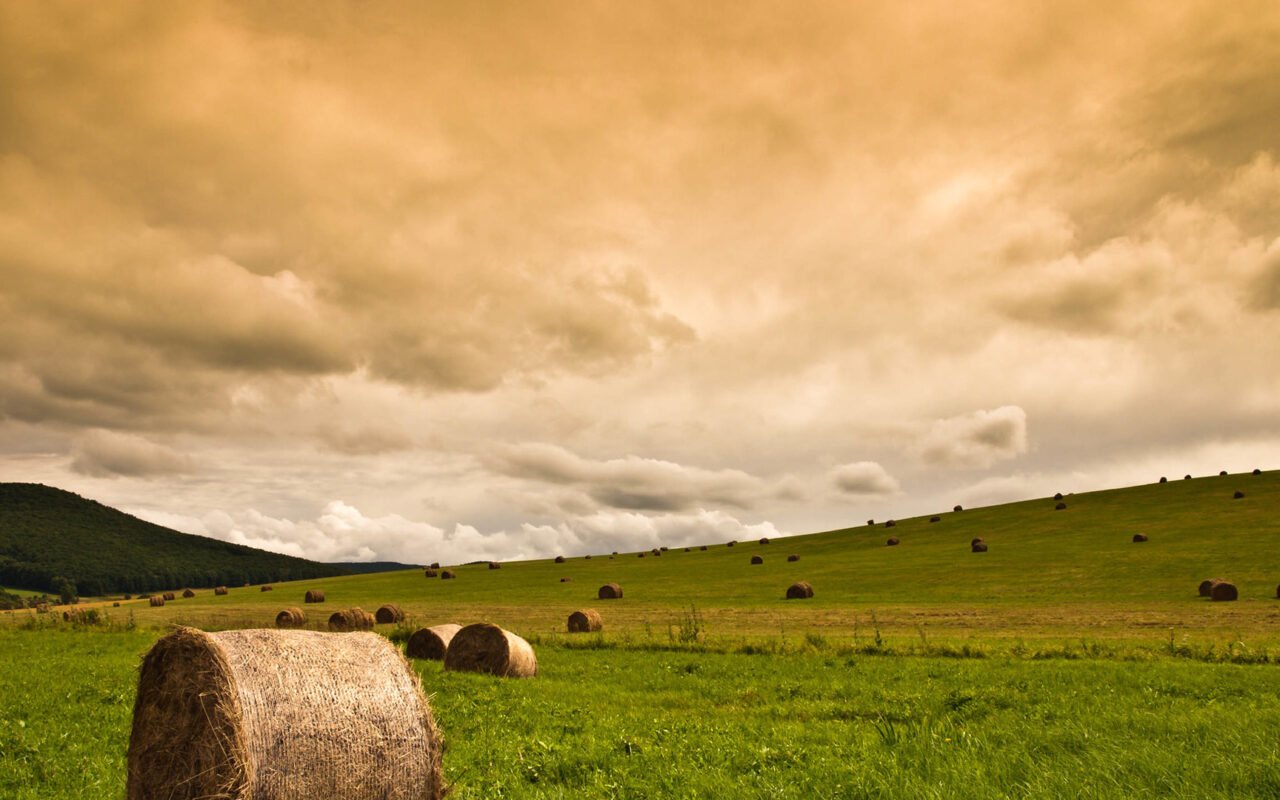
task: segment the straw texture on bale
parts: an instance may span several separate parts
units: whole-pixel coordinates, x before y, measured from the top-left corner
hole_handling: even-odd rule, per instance
[[[398,623],[404,620],[404,612],[397,604],[385,604],[378,608],[375,614],[375,619],[378,624],[391,624]]]
[[[796,562],[800,560],[800,556],[796,554],[790,554],[787,558],[787,562]]]
[[[601,615],[594,609],[581,609],[570,614],[567,621],[567,630],[571,633],[598,632],[602,630],[603,624]]]
[[[370,630],[374,627],[375,621],[373,615],[355,606],[349,609],[341,610],[334,613],[329,617],[328,626],[330,631],[339,632],[344,632],[360,630]]]
[[[324,602],[325,598],[325,593],[321,590],[312,589],[307,591],[304,599],[306,603],[317,603]]]
[[[900,544],[900,540],[896,537],[889,537],[886,541],[886,546],[896,546]]]
[[[442,571],[440,576],[442,580],[455,579],[456,577],[455,573],[449,570]]]
[[[619,599],[623,597],[623,589],[619,584],[612,582],[605,584],[598,589],[598,599]]]
[[[1210,590],[1210,599],[1213,601],[1234,601],[1238,599],[1238,591],[1235,585],[1227,581],[1217,581],[1212,586]]]
[[[444,659],[444,668],[448,670],[486,673],[502,677],[523,678],[536,676],[537,672],[537,661],[532,647],[522,638],[493,624],[477,623],[462,628],[454,636],[450,643]]]
[[[219,586],[214,589],[215,595],[227,595],[228,591],[227,587],[223,586]]]
[[[261,592],[273,591],[273,585],[264,585],[259,588]]]
[[[1135,533],[1132,538],[1132,542],[1137,543],[1147,542],[1149,537],[1145,534],[1139,533]]]
[[[787,590],[786,595],[786,599],[803,599],[812,598],[814,594],[812,586],[807,582],[801,581],[792,584]]]
[[[192,598],[196,596],[196,594],[193,590],[189,589],[185,589],[182,593],[183,598]]]
[[[165,601],[172,601],[176,599],[175,593],[171,592],[165,592],[162,596]]]
[[[451,641],[462,626],[458,624],[449,623],[419,629],[410,636],[406,646],[406,652],[409,658],[443,661]]]
[[[149,605],[153,607],[157,607],[164,606],[165,602],[164,598],[161,596],[153,596],[149,598]]]
[[[988,545],[984,542],[978,542],[971,545],[971,552],[976,553],[984,553],[988,551]]]
[[[761,565],[764,563],[764,559],[758,555],[753,555],[750,560],[751,565]]]
[[[159,640],[144,659],[140,673],[128,754],[127,800],[267,800],[316,800],[321,797],[348,800],[437,800],[443,796],[440,737],[415,673],[387,638],[370,634],[339,636],[310,631],[244,630],[210,633],[183,627]]]
[[[1210,596],[1211,590],[1213,585],[1222,579],[1212,578],[1210,579],[1206,579],[1200,582],[1198,589],[1199,596],[1204,597]]]
[[[560,564],[561,563],[565,563],[565,556],[559,555],[554,558],[554,563]]]
[[[424,578],[435,578],[439,576],[439,572],[435,569],[428,568],[424,570]]]
[[[275,620],[276,628],[295,628],[303,626],[305,622],[305,616],[302,610],[296,606],[284,609],[277,613]]]

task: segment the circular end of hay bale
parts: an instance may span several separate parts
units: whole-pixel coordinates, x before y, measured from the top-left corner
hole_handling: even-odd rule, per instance
[[[936,523],[941,521],[941,517],[939,516],[931,516],[929,520],[930,523]]]
[[[1168,478],[1165,476],[1161,476],[1158,482],[1161,484],[1165,484],[1168,482]]]
[[[601,586],[598,591],[598,599],[619,599],[623,597],[623,589],[618,583],[610,582]]]
[[[444,669],[452,671],[464,671],[485,673],[501,677],[524,678],[537,675],[537,661],[532,647],[522,638],[493,624],[477,623],[464,627],[456,633],[450,643],[444,659]]]
[[[1065,510],[1068,506],[1063,502],[1059,502],[1054,506],[1055,510]]]
[[[304,598],[304,603],[320,603],[325,601],[325,593],[321,590],[312,589],[306,592]]]
[[[962,505],[955,505],[953,508],[953,512],[961,512],[964,510]]]
[[[410,637],[406,645],[406,655],[411,658],[423,660],[432,660],[441,661],[445,658],[450,642],[462,626],[450,623],[433,626],[416,630]]]
[[[396,604],[385,604],[378,608],[375,614],[375,621],[379,624],[395,624],[403,621],[405,616],[403,610]]]
[[[197,595],[193,590],[189,589],[185,589],[182,593],[183,598],[193,598]]]
[[[764,563],[764,559],[758,555],[753,555],[750,560],[750,565],[761,565]]]
[[[594,609],[581,609],[570,614],[567,621],[567,629],[569,633],[576,633],[599,632],[603,629],[602,616]]]
[[[1221,579],[1214,578],[1201,581],[1198,587],[1198,592],[1199,596],[1204,597],[1210,596],[1212,586],[1216,583],[1221,581]]]
[[[1262,475],[1262,471],[1260,469],[1260,468],[1256,468],[1252,470],[1252,474],[1256,476]]]
[[[798,581],[787,588],[786,595],[786,599],[806,599],[814,597],[813,587],[807,581]]]
[[[896,546],[900,544],[900,540],[896,537],[889,537],[886,541],[886,546]]]
[[[765,537],[763,537],[759,540],[758,544],[763,545],[768,545],[770,542],[769,538]]]
[[[223,596],[229,594],[228,588],[224,586],[219,586],[214,589],[215,595]]]
[[[565,558],[562,554],[555,557],[554,562],[558,564],[565,563]]]
[[[301,609],[296,607],[289,607],[278,612],[275,618],[275,623],[277,628],[295,628],[302,627],[305,623],[305,616]]]
[[[338,797],[354,800],[409,797],[437,800],[443,795],[440,737],[416,675],[389,640],[371,635],[336,636],[308,631],[258,629],[207,633],[184,627],[158,640],[142,661],[127,757],[127,798]]]
[[[797,562],[801,557],[797,554],[790,554],[787,558],[787,562]]]
[[[1220,471],[1219,476],[1228,476],[1228,474],[1229,474],[1227,470],[1224,470]]]
[[[456,574],[449,570],[443,570],[440,575],[441,580],[447,580],[456,579]]]
[[[1233,499],[1244,499],[1245,495],[1242,491],[1236,490],[1233,495]]]
[[[572,581],[571,577],[561,577],[559,580],[560,583],[567,583]]]
[[[1238,591],[1235,585],[1227,581],[1216,581],[1210,589],[1210,599],[1215,602],[1230,601],[1234,601],[1238,599]]]
[[[1140,543],[1148,541],[1148,535],[1140,533],[1133,534],[1132,541],[1134,543]]]
[[[373,615],[355,606],[349,609],[337,611],[330,616],[328,622],[329,630],[335,632],[366,631],[374,627],[375,621]]]
[[[1059,501],[1063,500],[1063,495],[1059,492],[1055,494],[1053,498],[1055,501]]]
[[[971,545],[971,552],[976,553],[984,553],[988,551],[988,547],[987,543],[983,542],[976,542]]]
[[[429,568],[424,570],[424,578],[431,579],[439,577],[439,570]]]
[[[491,561],[488,564],[488,570],[496,570],[501,568],[501,564],[499,562]]]

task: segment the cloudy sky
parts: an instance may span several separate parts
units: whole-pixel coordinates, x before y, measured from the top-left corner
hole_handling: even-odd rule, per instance
[[[21,0],[0,9],[0,480],[51,483],[179,529],[324,560],[512,558],[798,533],[950,508],[1198,474],[1280,467],[1280,5],[1260,2],[868,3],[93,3]]]

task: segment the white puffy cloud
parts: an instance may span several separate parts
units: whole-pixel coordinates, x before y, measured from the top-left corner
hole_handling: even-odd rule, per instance
[[[70,470],[81,474],[98,477],[123,476],[145,478],[192,472],[196,467],[194,460],[187,454],[153,442],[139,436],[104,430],[92,430],[79,437],[73,448]]]
[[[1027,414],[1019,406],[1004,406],[990,410],[982,410],[959,416],[935,421],[917,446],[922,459],[930,465],[978,468],[988,467],[997,462],[1013,458],[1026,452],[1028,448],[1027,429]]]
[[[900,491],[899,482],[878,463],[869,461],[861,461],[838,466],[830,471],[829,478],[838,490],[848,495],[890,495]]]

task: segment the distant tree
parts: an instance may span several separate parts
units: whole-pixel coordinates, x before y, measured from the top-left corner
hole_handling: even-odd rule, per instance
[[[62,604],[74,604],[78,602],[78,596],[75,582],[68,578],[60,576],[56,576],[51,579],[53,591],[57,593]]]

